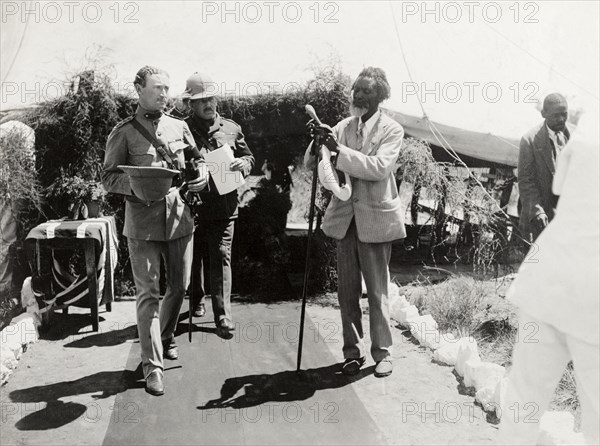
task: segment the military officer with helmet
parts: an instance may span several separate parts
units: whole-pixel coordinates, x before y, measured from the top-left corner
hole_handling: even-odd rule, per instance
[[[186,162],[194,164],[201,157],[185,121],[163,114],[167,101],[169,86],[169,76],[163,69],[144,65],[136,74],[134,85],[139,96],[139,104],[134,115],[117,124],[108,138],[102,175],[102,182],[107,191],[123,195],[126,201],[125,210],[124,235],[128,238],[129,253],[136,289],[136,315],[141,351],[143,373],[146,380],[146,391],[154,396],[164,394],[163,375],[163,357],[176,360],[179,354],[173,337],[184,296],[190,280],[194,223],[190,208],[183,200],[177,187],[171,187],[164,197],[158,197],[136,196],[129,177],[118,165],[137,166],[139,171],[147,172],[157,168],[183,169]],[[159,310],[159,285],[161,256],[165,262],[167,289]],[[189,192],[196,193],[206,187],[206,178],[199,177],[188,184]],[[149,178],[148,189],[152,188],[153,179]]]
[[[225,339],[231,337],[230,333],[235,327],[232,317],[230,300],[232,283],[231,262],[231,253],[235,222],[238,215],[238,201],[237,190],[223,195],[219,194],[211,177],[208,186],[200,193],[201,201],[197,214],[197,227],[194,239],[194,259],[193,263],[194,285],[191,295],[195,316],[203,316],[205,312],[204,300],[209,288],[212,299],[212,310],[218,334]],[[217,110],[217,102],[218,86],[208,75],[196,72],[186,80],[186,88],[181,98],[190,115],[185,120],[190,129],[201,155],[228,145],[233,152],[234,160],[228,168],[233,171],[240,171],[245,178],[250,172],[256,160],[247,145],[241,127],[233,121],[220,116]],[[210,274],[204,274],[203,269],[208,267]],[[203,279],[208,276],[209,284]],[[209,265],[206,265],[207,256]]]

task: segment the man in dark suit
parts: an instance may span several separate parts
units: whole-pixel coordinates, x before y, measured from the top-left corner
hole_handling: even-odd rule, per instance
[[[552,183],[555,172],[557,156],[570,138],[571,130],[567,124],[568,112],[568,105],[566,99],[558,93],[549,94],[544,100],[541,114],[545,121],[532,129],[521,138],[518,166],[518,182],[521,206],[519,228],[522,235],[526,240],[533,242],[553,218],[558,197],[552,193]]]

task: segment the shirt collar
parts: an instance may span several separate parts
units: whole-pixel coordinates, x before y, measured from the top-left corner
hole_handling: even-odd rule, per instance
[[[381,113],[379,109],[364,123],[363,135],[369,135],[369,134],[375,125],[375,124],[378,120]],[[359,123],[362,122],[359,117]]]
[[[221,117],[217,112],[213,121],[209,121],[201,119],[197,115],[193,114],[192,117],[192,121],[196,123],[202,130],[208,133],[211,133],[220,127]]]
[[[160,119],[163,115],[162,111],[151,111],[144,108],[140,105],[138,103],[138,106],[136,110],[136,116],[141,117],[139,118],[143,117],[146,119],[151,120],[155,120]]]
[[[545,124],[547,129],[548,133],[552,139],[556,139],[557,135],[557,134],[562,133],[564,136],[564,132],[563,131],[559,131],[557,132],[549,128],[547,124]]]

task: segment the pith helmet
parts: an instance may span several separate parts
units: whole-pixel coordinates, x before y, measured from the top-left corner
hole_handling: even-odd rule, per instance
[[[219,89],[217,83],[213,81],[211,77],[203,73],[196,72],[189,77],[186,82],[186,88],[182,95],[182,98],[191,100],[212,97],[219,94]]]
[[[139,166],[132,166],[120,165],[117,167],[129,175],[131,189],[135,194],[139,198],[146,201],[155,201],[160,200],[166,196],[172,184],[173,177],[180,171],[161,167]]]

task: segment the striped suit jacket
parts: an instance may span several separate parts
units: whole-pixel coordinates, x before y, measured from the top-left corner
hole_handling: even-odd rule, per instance
[[[353,117],[347,118],[338,123],[334,128],[340,147],[337,164],[337,169],[350,175],[352,183],[352,197],[347,201],[342,201],[333,196],[323,218],[322,229],[327,236],[340,240],[344,238],[353,218],[355,219],[359,241],[367,243],[379,243],[388,242],[406,237],[403,214],[394,174],[404,135],[404,131],[401,125],[381,112],[377,121],[369,134],[365,136],[362,151],[357,150],[357,131],[359,118]],[[307,150],[305,160],[307,165],[311,164],[309,150]]]

